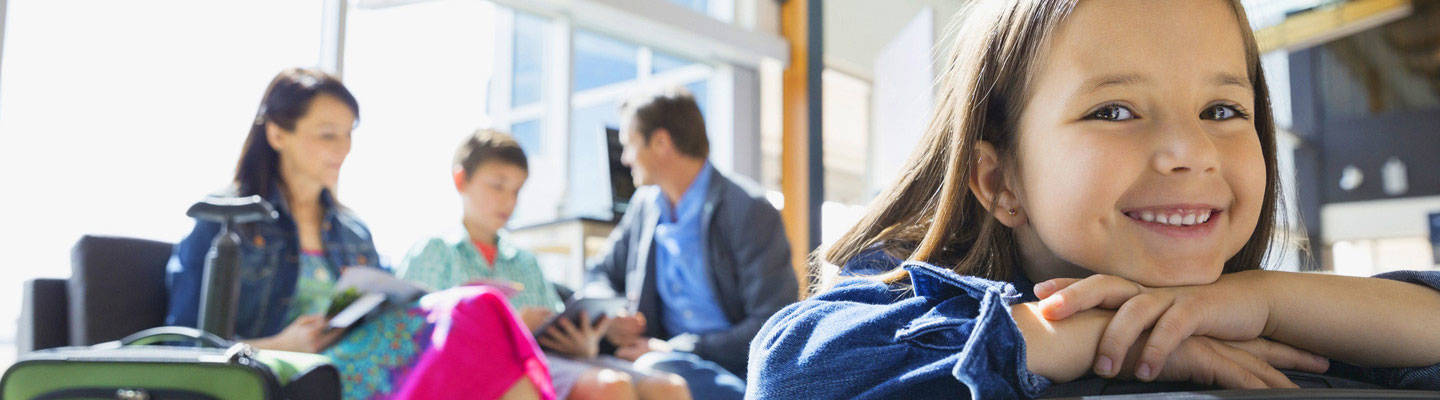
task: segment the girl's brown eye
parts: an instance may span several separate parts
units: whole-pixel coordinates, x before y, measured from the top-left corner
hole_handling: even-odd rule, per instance
[[[1248,119],[1249,115],[1242,111],[1237,106],[1225,105],[1214,105],[1207,109],[1202,113],[1201,118],[1208,120],[1223,121],[1238,118]]]
[[[1124,106],[1116,104],[1111,104],[1103,106],[1095,111],[1091,112],[1085,119],[1090,120],[1115,121],[1123,121],[1137,118],[1131,110]]]

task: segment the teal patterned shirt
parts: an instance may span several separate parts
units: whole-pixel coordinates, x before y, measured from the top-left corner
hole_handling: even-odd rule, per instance
[[[563,309],[563,303],[550,281],[546,279],[533,254],[514,246],[503,233],[497,233],[497,253],[494,267],[480,254],[464,229],[442,236],[425,239],[413,246],[397,268],[398,274],[401,278],[427,286],[430,290],[442,290],[480,280],[500,280],[520,284],[520,291],[507,300],[518,309],[537,307],[559,312]]]

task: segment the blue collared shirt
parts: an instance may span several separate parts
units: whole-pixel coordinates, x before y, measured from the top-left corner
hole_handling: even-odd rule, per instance
[[[702,230],[702,220],[706,194],[714,171],[708,161],[682,196],[680,202],[673,207],[665,195],[657,196],[656,201],[661,213],[654,235],[656,283],[663,307],[662,324],[672,336],[686,333],[701,334],[727,330],[731,326],[715,296],[705,255],[705,234]]]

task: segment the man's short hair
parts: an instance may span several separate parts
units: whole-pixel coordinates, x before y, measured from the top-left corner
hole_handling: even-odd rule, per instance
[[[703,159],[709,156],[709,146],[704,119],[693,95],[683,87],[673,86],[658,90],[648,91],[632,97],[621,105],[621,119],[633,124],[633,128],[638,130],[648,145],[655,131],[662,128],[668,131],[675,148],[681,153],[691,157]]]
[[[457,149],[454,156],[453,166],[463,168],[467,181],[481,165],[488,162],[500,162],[516,166],[528,171],[527,157],[517,141],[509,134],[495,130],[482,128],[477,130],[466,138]]]

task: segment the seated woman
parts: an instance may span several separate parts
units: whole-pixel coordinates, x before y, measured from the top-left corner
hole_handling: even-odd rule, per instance
[[[236,196],[260,195],[279,211],[276,220],[241,224],[235,228],[241,236],[239,283],[241,292],[236,321],[236,335],[260,349],[328,354],[341,372],[345,399],[361,399],[395,395],[399,398],[436,398],[419,385],[452,372],[436,366],[444,364],[478,365],[466,381],[467,398],[554,398],[545,366],[530,335],[517,326],[504,298],[494,292],[445,293],[452,299],[429,307],[396,308],[348,331],[330,330],[323,314],[341,269],[352,266],[381,267],[368,228],[334,197],[340,168],[350,150],[351,132],[358,117],[358,102],[337,79],[317,70],[289,69],[277,74],[266,91],[241,154],[233,183],[221,194]],[[167,282],[171,295],[166,324],[196,327],[205,256],[220,226],[216,223],[198,220],[193,231],[177,245],[168,266]],[[454,355],[466,347],[488,349],[456,360]],[[512,346],[474,345],[474,341],[491,341],[508,339]]]
[[[550,280],[546,279],[532,254],[516,247],[500,232],[515,208],[519,192],[528,176],[528,160],[518,143],[508,134],[482,129],[467,138],[457,150],[453,165],[454,184],[462,200],[462,229],[452,234],[430,238],[417,243],[401,264],[398,275],[434,289],[442,289],[484,281],[514,286],[518,291],[510,297],[531,332],[563,305]],[[553,382],[560,397],[572,399],[689,399],[689,394],[682,378],[669,374],[651,374],[635,371],[628,362],[609,356],[598,356],[599,340],[609,322],[601,319],[593,325],[576,326],[563,318],[538,339],[548,352]]]

